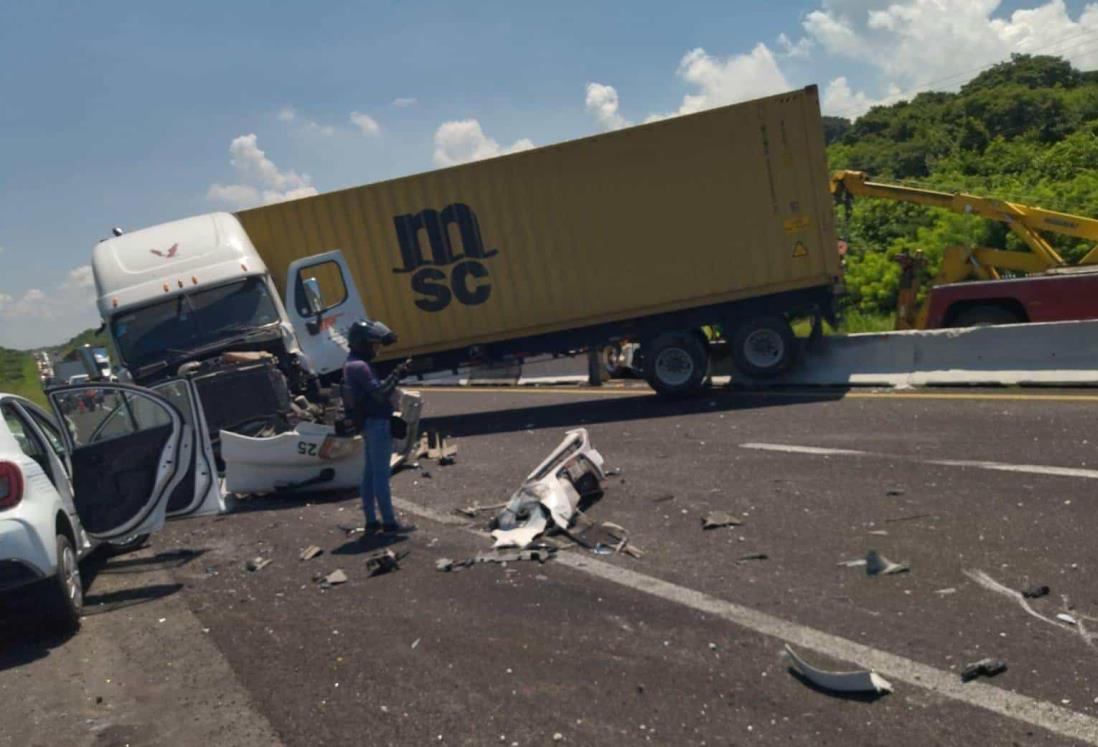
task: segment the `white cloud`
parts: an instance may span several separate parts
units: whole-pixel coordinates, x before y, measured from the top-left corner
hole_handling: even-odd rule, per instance
[[[280,170],[257,145],[257,136],[253,133],[236,137],[230,144],[231,164],[240,179],[239,183],[224,185],[215,182],[207,191],[207,199],[237,208],[251,207],[260,202],[267,204],[318,194],[308,174],[299,174],[293,170]]]
[[[0,321],[21,323],[0,324],[0,345],[26,348],[54,344],[82,330],[97,324],[98,314],[95,304],[94,279],[90,265],[83,265],[68,272],[58,284],[48,289],[30,288],[17,295],[0,293]]]
[[[397,108],[405,108],[413,106],[417,103],[417,97],[397,97],[391,103],[391,105]]]
[[[367,114],[355,111],[350,114],[350,121],[364,134],[368,136],[376,136],[380,134],[381,129],[377,121]]]
[[[784,32],[779,34],[777,40],[781,55],[790,59],[794,59],[805,60],[809,58],[813,44],[812,40],[808,37],[802,37],[794,43]]]
[[[603,129],[614,130],[629,126],[630,122],[619,113],[619,102],[617,90],[612,86],[596,82],[588,82],[586,89],[585,105],[588,112],[592,114]]]
[[[1058,54],[1082,69],[1098,68],[1098,45],[1093,44],[1098,28],[1098,3],[1090,2],[1073,20],[1063,0],[1051,0],[1032,7],[1016,10],[1005,18],[993,18],[1001,0],[825,0],[821,9],[808,13],[803,24],[805,30],[829,55],[855,61],[875,71],[890,86],[897,85],[907,90],[923,88],[954,90],[969,80],[979,68],[1009,59],[1011,53]]]
[[[722,58],[711,55],[701,48],[697,48],[687,53],[682,59],[677,72],[680,77],[697,89],[695,93],[687,94],[676,112],[665,114],[652,114],[644,121],[649,122],[672,116],[693,113],[707,109],[786,91],[792,87],[781,70],[770,49],[760,41],[749,53],[732,55]]]
[[[295,120],[297,116],[297,112],[295,108],[291,106],[287,106],[280,110],[277,115],[278,120],[284,122],[291,122]]]
[[[533,148],[534,144],[527,138],[520,139],[508,146],[504,146],[484,133],[480,123],[475,119],[457,121],[448,121],[439,126],[434,135],[434,162],[439,166],[450,166],[516,152]]]
[[[285,106],[277,113],[276,118],[281,122],[288,124],[294,124],[298,130],[314,134],[318,134],[324,136],[330,136],[335,134],[337,130],[334,126],[322,124],[310,118],[302,117],[296,108],[292,106]]]
[[[828,83],[821,96],[821,109],[823,114],[848,118],[857,118],[874,106],[891,104],[903,97],[899,87],[893,84],[886,95],[879,99],[872,98],[863,91],[856,91],[852,90],[845,76],[839,76]]]

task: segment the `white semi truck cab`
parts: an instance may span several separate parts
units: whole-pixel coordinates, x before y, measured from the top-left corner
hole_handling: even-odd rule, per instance
[[[268,435],[283,431],[307,413],[312,420],[323,422],[325,409],[333,400],[321,381],[337,376],[347,352],[341,340],[325,334],[309,343],[324,355],[304,355],[295,326],[262,259],[235,216],[227,213],[212,213],[163,224],[102,240],[94,249],[92,263],[99,312],[111,340],[119,366],[135,382],[147,387],[182,374],[194,378],[215,444],[221,429],[249,435]]]

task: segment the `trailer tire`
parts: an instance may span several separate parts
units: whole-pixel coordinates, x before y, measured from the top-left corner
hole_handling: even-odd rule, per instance
[[[788,321],[778,314],[747,319],[736,326],[731,341],[733,362],[738,371],[747,376],[760,379],[772,378],[786,371],[792,364],[795,358],[796,340]]]
[[[645,379],[656,392],[665,396],[682,396],[700,389],[708,375],[709,356],[704,342],[694,332],[684,331],[659,335],[642,346],[642,356]]]

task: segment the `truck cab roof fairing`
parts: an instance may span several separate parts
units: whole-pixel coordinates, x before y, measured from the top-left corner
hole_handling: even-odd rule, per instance
[[[97,290],[97,304],[102,318],[108,318],[120,309],[143,304],[198,287],[208,286],[266,272],[266,267],[237,219],[229,213],[212,213],[162,224],[101,241],[93,250],[92,266]]]

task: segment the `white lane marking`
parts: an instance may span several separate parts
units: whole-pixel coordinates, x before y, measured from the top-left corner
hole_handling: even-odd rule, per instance
[[[914,461],[941,466],[966,467],[998,471],[1017,472],[1044,475],[1098,479],[1098,470],[1044,465],[1015,464],[975,460],[925,460],[897,454],[886,454],[855,450],[793,445],[749,442],[740,444],[741,448],[758,450],[815,455],[835,455],[860,456]]]
[[[977,468],[991,470],[1060,476],[1098,479],[1098,470],[1039,465],[1017,464],[1019,465],[986,461],[952,460],[933,460],[928,463],[939,465]]]
[[[740,444],[741,448],[790,453],[801,453],[817,455],[838,455],[877,456],[868,452],[858,450],[840,449],[804,446],[762,443],[752,443]]]
[[[555,561],[589,575],[699,611],[761,634],[835,658],[853,662],[898,681],[934,692],[950,699],[1039,727],[1059,735],[1098,745],[1098,719],[1048,702],[1005,690],[983,682],[962,683],[958,675],[744,606],[583,555],[560,553]],[[393,502],[400,510],[443,524],[458,526],[477,536],[486,537],[485,533],[467,526],[466,521],[441,511],[394,497]]]

